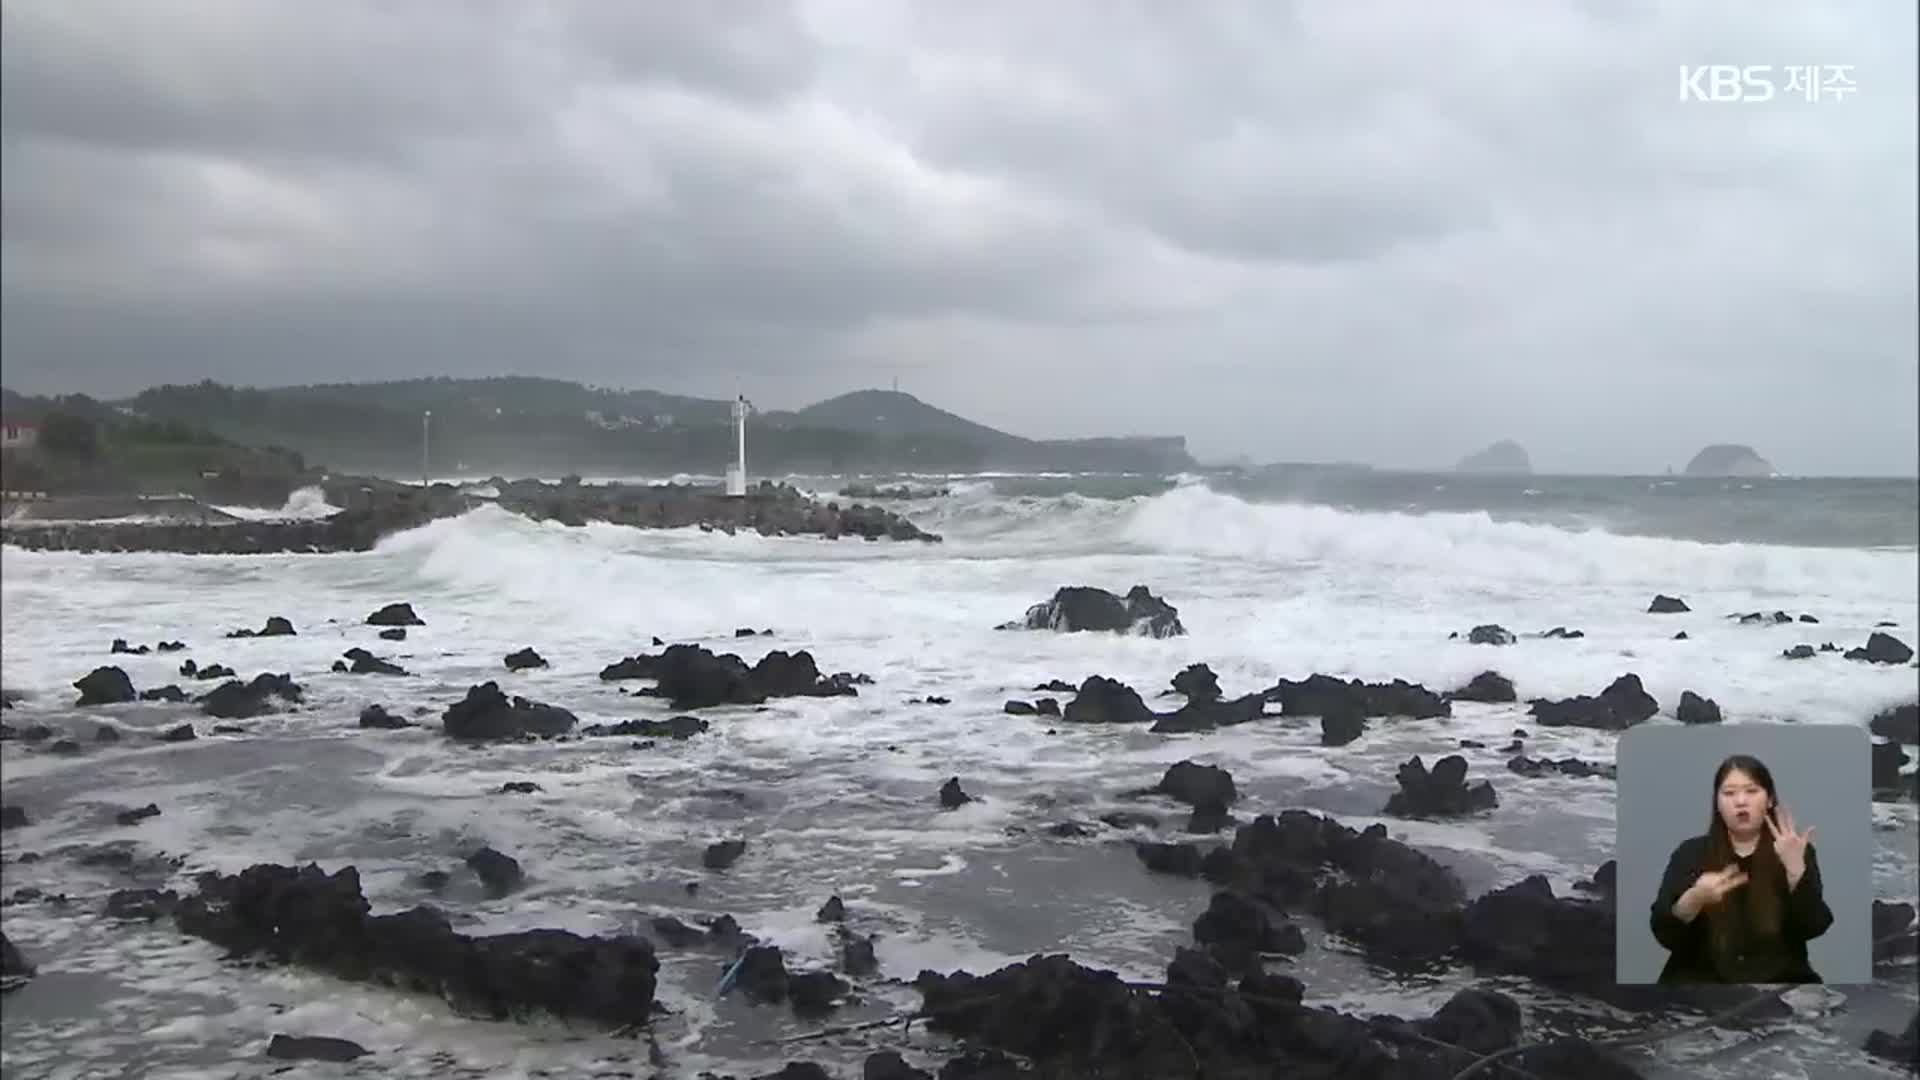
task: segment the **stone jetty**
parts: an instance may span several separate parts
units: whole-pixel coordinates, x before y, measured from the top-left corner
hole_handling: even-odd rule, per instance
[[[817,500],[790,486],[764,482],[735,498],[716,488],[691,485],[589,484],[572,478],[556,483],[496,478],[483,485],[434,484],[426,488],[372,477],[332,476],[319,482],[329,505],[340,508],[328,517],[281,520],[237,520],[217,512],[170,514],[163,518],[101,517],[92,505],[85,521],[63,514],[59,499],[36,504],[33,515],[10,515],[0,526],[0,541],[23,549],[89,552],[163,552],[216,555],[369,551],[385,536],[491,504],[521,516],[576,526],[596,521],[648,529],[698,528],[728,533],[751,531],[761,535],[939,542],[904,517],[878,507]]]

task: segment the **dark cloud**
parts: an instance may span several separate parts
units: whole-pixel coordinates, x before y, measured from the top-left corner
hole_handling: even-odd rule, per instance
[[[9,0],[0,17],[1,267],[6,380],[18,389],[117,392],[204,376],[257,383],[521,371],[793,404],[893,378],[935,403],[1032,435],[1177,430],[1202,453],[1429,465],[1511,435],[1545,468],[1657,470],[1710,441],[1749,441],[1794,472],[1916,470],[1915,16],[1901,8],[1646,2],[1370,8],[1309,0],[888,2],[755,0],[727,5],[477,2],[238,4]],[[1708,104],[1678,100],[1679,64],[1721,64],[1852,64],[1860,90],[1844,101]]]

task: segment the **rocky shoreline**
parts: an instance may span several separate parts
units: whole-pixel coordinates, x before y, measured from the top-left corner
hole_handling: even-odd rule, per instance
[[[808,536],[938,542],[940,536],[923,531],[906,518],[876,506],[819,501],[790,486],[764,482],[741,497],[729,497],[717,489],[686,485],[584,484],[573,478],[557,483],[496,478],[481,488],[438,483],[424,489],[383,479],[351,476],[326,478],[320,485],[328,503],[341,509],[326,518],[290,520],[218,520],[218,514],[172,515],[167,520],[73,520],[65,517],[59,500],[36,505],[33,516],[11,515],[0,527],[0,542],[24,549],[85,552],[158,552],[212,555],[363,552],[387,536],[490,504],[532,519],[579,526],[595,521],[646,529],[698,528],[731,534],[748,530],[764,536]],[[86,517],[101,517],[97,506],[89,504]]]

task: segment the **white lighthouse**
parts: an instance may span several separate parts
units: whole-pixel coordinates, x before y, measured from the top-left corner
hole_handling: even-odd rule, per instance
[[[738,396],[732,407],[732,413],[736,446],[736,461],[727,469],[726,492],[729,497],[744,497],[747,491],[745,449],[746,420],[753,407],[743,396]]]

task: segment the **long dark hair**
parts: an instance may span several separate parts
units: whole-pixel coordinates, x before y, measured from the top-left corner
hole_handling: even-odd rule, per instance
[[[1782,922],[1784,897],[1787,891],[1785,870],[1773,849],[1772,808],[1779,803],[1773,774],[1763,762],[1749,755],[1737,754],[1724,759],[1713,775],[1705,870],[1720,870],[1734,863],[1737,856],[1718,804],[1718,791],[1728,775],[1736,770],[1748,776],[1765,791],[1769,803],[1768,812],[1762,815],[1760,838],[1751,856],[1748,882],[1728,898],[1735,902],[1710,905],[1705,912],[1714,949],[1723,956],[1732,951],[1741,922],[1748,933],[1763,936],[1778,935]]]

